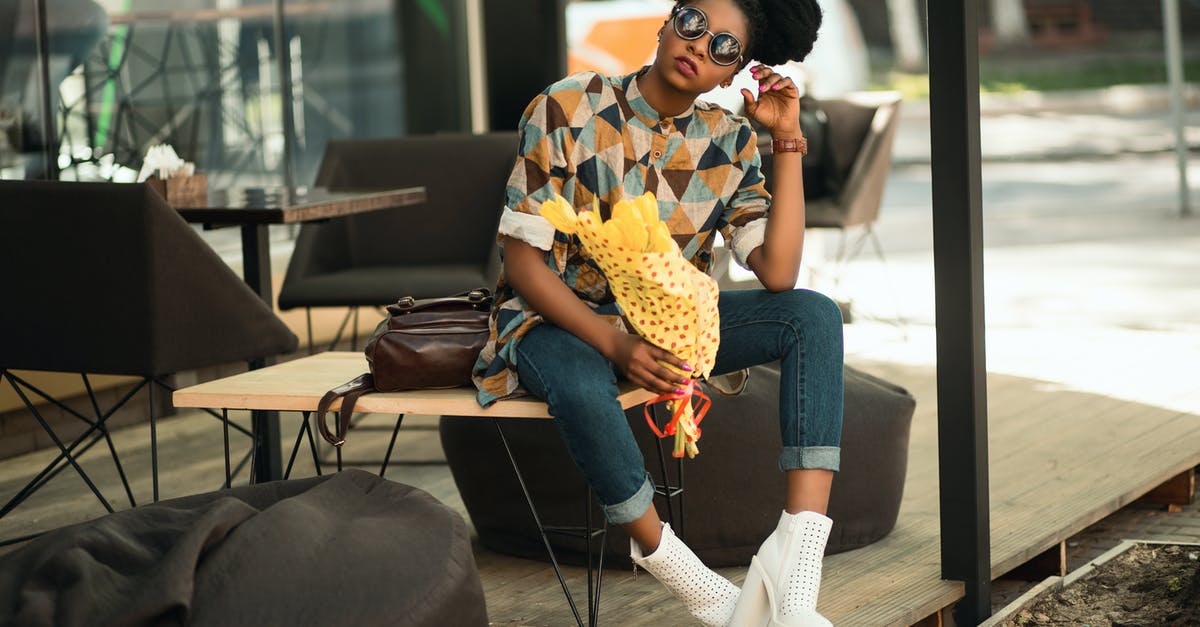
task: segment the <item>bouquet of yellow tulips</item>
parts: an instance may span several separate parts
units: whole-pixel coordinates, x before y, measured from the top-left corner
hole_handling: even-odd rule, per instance
[[[568,201],[560,196],[543,204],[540,212],[558,231],[578,236],[586,252],[592,256],[608,280],[613,293],[626,318],[640,335],[655,345],[671,352],[693,368],[690,381],[680,392],[661,396],[648,402],[646,411],[647,421],[658,437],[675,436],[673,455],[693,457],[698,453],[699,425],[711,402],[700,388],[696,378],[709,375],[714,364],[719,342],[718,286],[714,280],[687,261],[659,216],[657,201],[651,192],[631,200],[621,200],[613,206],[611,219],[601,222],[597,210],[576,212]],[[652,403],[666,401],[672,420],[660,431],[648,412]]]

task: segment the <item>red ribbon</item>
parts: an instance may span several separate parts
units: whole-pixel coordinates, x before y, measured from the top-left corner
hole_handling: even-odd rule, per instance
[[[694,410],[694,423],[697,427],[694,438],[689,435],[688,439],[693,442],[699,439],[701,432],[699,425],[709,410],[711,403],[711,398],[705,394],[696,381],[692,378],[682,389],[655,397],[645,402],[644,414],[651,430],[658,438],[664,438],[675,435],[678,430],[678,424],[683,415],[686,406],[691,404],[693,398],[699,399]],[[658,428],[651,414],[651,406],[656,403],[678,401],[671,419],[663,429]],[[676,455],[673,451],[673,456],[682,457],[682,452]]]

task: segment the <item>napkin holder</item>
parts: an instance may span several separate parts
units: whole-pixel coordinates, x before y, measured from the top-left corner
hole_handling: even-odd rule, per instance
[[[206,175],[202,173],[184,176],[175,176],[164,179],[153,176],[146,179],[146,183],[163,197],[173,208],[181,208],[204,207],[207,203],[207,184]]]

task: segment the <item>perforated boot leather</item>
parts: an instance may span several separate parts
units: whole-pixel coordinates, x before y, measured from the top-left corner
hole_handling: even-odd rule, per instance
[[[663,523],[662,538],[657,549],[649,555],[643,556],[641,548],[632,538],[630,544],[633,562],[651,574],[685,604],[691,615],[710,627],[723,627],[729,623],[740,593],[740,589],[727,579],[708,568],[673,532],[669,524]]]
[[[824,550],[833,522],[827,517],[807,510],[794,515],[784,512],[776,529],[764,542],[753,559],[741,595],[729,625],[733,627],[829,627],[833,624],[816,611],[822,573]]]

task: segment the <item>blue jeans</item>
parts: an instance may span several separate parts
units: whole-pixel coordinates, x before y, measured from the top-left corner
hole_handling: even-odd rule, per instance
[[[720,342],[713,375],[780,360],[780,393],[781,469],[839,469],[843,400],[843,368],[842,321],[838,305],[821,294],[807,290],[772,293],[765,290],[722,291],[719,302]],[[653,500],[653,485],[624,413],[616,399],[618,373],[614,365],[588,344],[558,326],[543,324],[529,331],[516,346],[518,377],[527,391],[546,402],[570,454],[604,507],[605,516],[613,524],[629,523],[644,514]]]

